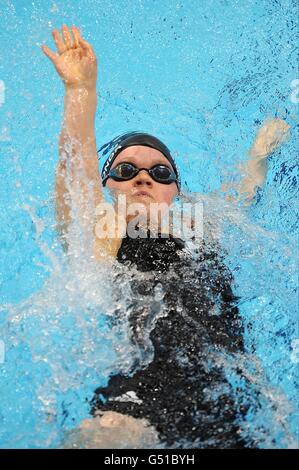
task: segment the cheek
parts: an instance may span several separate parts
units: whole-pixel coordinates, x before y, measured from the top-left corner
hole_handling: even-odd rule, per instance
[[[171,185],[167,185],[159,186],[159,188],[157,188],[157,198],[159,202],[164,202],[170,205],[173,200],[177,194],[177,188],[175,182],[173,187],[172,183]]]
[[[126,181],[118,182],[112,179],[108,179],[110,180],[107,180],[106,187],[110,189],[121,193],[123,192],[127,192],[131,189],[132,183],[131,185],[131,181]]]

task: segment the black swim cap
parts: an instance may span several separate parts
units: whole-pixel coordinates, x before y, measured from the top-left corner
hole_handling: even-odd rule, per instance
[[[178,169],[172,156],[168,148],[162,141],[155,137],[151,135],[146,133],[135,132],[131,132],[119,136],[114,139],[100,148],[98,152],[102,151],[104,148],[103,155],[107,154],[112,148],[112,150],[104,164],[101,174],[103,187],[105,186],[108,175],[114,160],[120,152],[122,150],[126,148],[131,146],[140,145],[150,147],[159,150],[168,160],[170,162],[177,177],[177,185],[179,192],[181,184]]]

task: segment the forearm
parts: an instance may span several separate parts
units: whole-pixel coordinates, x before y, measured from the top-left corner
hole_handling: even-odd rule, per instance
[[[254,197],[257,188],[263,186],[266,177],[268,165],[267,158],[266,159],[267,154],[262,155],[254,145],[253,145],[248,153],[248,160],[242,165],[242,169],[243,177],[237,188],[239,196],[245,195],[247,199]]]
[[[88,90],[85,88],[66,88],[64,103],[64,115],[61,133],[59,143],[59,154],[60,156],[59,165],[65,166],[67,161],[70,169],[78,170],[78,164],[80,164],[80,168],[85,169],[88,176],[93,177],[98,176],[98,165],[95,134],[95,117],[97,101],[96,90]]]
[[[267,159],[259,157],[254,151],[252,147],[248,153],[248,158],[245,163],[244,163],[238,167],[241,174],[241,179],[239,183],[232,184],[222,184],[222,191],[229,192],[233,190],[236,195],[228,194],[225,198],[230,202],[239,202],[242,200],[245,205],[247,205],[251,203],[256,193],[258,187],[262,187],[266,177],[268,165]]]
[[[66,88],[64,104],[64,117],[59,142],[59,160],[56,175],[56,213],[58,222],[60,227],[60,231],[65,231],[70,221],[70,207],[72,203],[72,192],[78,196],[78,184],[80,188],[79,198],[76,196],[76,202],[80,204],[83,211],[85,205],[90,201],[95,207],[102,197],[102,191],[101,180],[98,167],[98,161],[96,148],[95,129],[95,117],[97,101],[95,89],[89,90],[85,88]],[[88,200],[91,194],[93,201]]]

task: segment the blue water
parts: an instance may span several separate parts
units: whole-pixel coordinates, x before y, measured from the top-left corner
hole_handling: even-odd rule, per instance
[[[237,166],[243,161],[257,129],[266,118],[276,116],[286,119],[291,126],[291,136],[288,142],[270,157],[266,183],[252,206],[229,214],[230,208],[215,210],[215,218],[223,219],[222,243],[229,253],[227,260],[236,280],[235,291],[241,297],[240,310],[247,325],[246,342],[249,356],[240,360],[250,376],[251,383],[261,391],[262,403],[259,412],[253,410],[247,424],[260,447],[293,447],[298,439],[298,370],[299,354],[297,270],[298,236],[298,91],[294,90],[294,80],[298,79],[298,6],[296,0],[216,0],[212,1],[132,0],[82,0],[78,6],[69,0],[52,2],[16,0],[1,0],[1,30],[0,79],[5,86],[4,99],[0,101],[1,199],[0,337],[5,347],[5,358],[0,367],[0,447],[56,447],[64,430],[71,428],[88,416],[88,400],[94,390],[120,362],[125,371],[130,359],[114,347],[119,334],[126,341],[123,328],[111,333],[107,323],[109,279],[105,279],[100,266],[91,272],[82,262],[67,269],[55,231],[53,201],[54,174],[58,156],[57,145],[63,110],[63,87],[46,57],[41,52],[40,45],[46,44],[53,48],[50,30],[63,24],[77,24],[95,50],[99,63],[96,129],[98,147],[120,133],[140,129],[157,135],[168,144],[177,158],[186,190],[208,194],[225,182],[238,181]],[[233,382],[234,373],[228,360],[227,370]],[[266,435],[260,435],[260,423],[266,424]],[[236,213],[240,224],[231,220]]]

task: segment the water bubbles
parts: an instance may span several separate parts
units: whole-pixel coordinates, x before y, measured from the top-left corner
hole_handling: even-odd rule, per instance
[[[163,287],[161,283],[157,283],[154,289],[154,297],[157,302],[163,300],[164,296],[164,292]]]
[[[5,342],[6,354],[2,410],[6,423],[11,423],[9,441],[16,442],[18,433],[15,409],[9,412],[9,402],[17,403],[19,420],[25,415],[32,417],[33,423],[19,441],[28,446],[56,445],[65,430],[73,427],[88,416],[90,411],[89,403],[95,389],[107,383],[109,375],[118,373],[129,374],[150,364],[155,354],[152,338],[156,327],[162,324],[175,335],[177,330],[174,315],[169,317],[168,298],[174,297],[175,312],[187,326],[187,346],[181,342],[175,351],[175,365],[189,371],[196,383],[199,361],[206,373],[224,370],[241,404],[251,406],[251,416],[239,423],[241,435],[254,436],[257,445],[264,445],[282,435],[286,446],[292,445],[292,435],[288,421],[293,412],[288,399],[277,387],[288,377],[293,377],[292,367],[297,360],[297,348],[294,342],[291,351],[288,337],[292,331],[293,308],[291,291],[295,283],[286,281],[295,277],[294,264],[289,255],[295,251],[292,242],[286,244],[273,234],[252,223],[240,208],[233,208],[220,199],[214,198],[205,200],[204,239],[211,253],[221,245],[225,262],[235,277],[234,289],[239,297],[238,303],[245,325],[245,341],[248,351],[254,350],[254,354],[224,354],[221,348],[210,349],[198,356],[196,346],[205,342],[206,327],[200,331],[192,315],[201,314],[199,301],[189,312],[177,298],[180,284],[191,287],[193,301],[197,291],[203,288],[202,282],[207,281],[206,294],[212,296],[209,281],[213,264],[211,260],[201,260],[199,246],[190,242],[180,259],[194,258],[194,270],[189,268],[184,271],[154,274],[138,272],[129,259],[123,263],[96,263],[90,255],[90,233],[83,230],[84,224],[74,224],[70,229],[69,242],[71,246],[67,253],[57,252],[56,244],[44,241],[44,235],[50,222],[42,216],[37,200],[33,198],[23,205],[33,223],[30,228],[49,268],[48,275],[41,290],[17,305],[8,305],[1,340]],[[218,399],[228,388],[209,385],[203,391],[205,400]],[[222,320],[219,299],[209,312],[209,317]],[[202,274],[200,280],[194,275],[196,266]],[[37,431],[45,428],[43,436]],[[19,178],[15,184],[20,187]]]
[[[51,6],[50,11],[51,13],[55,13],[59,12],[59,8],[55,3]]]

